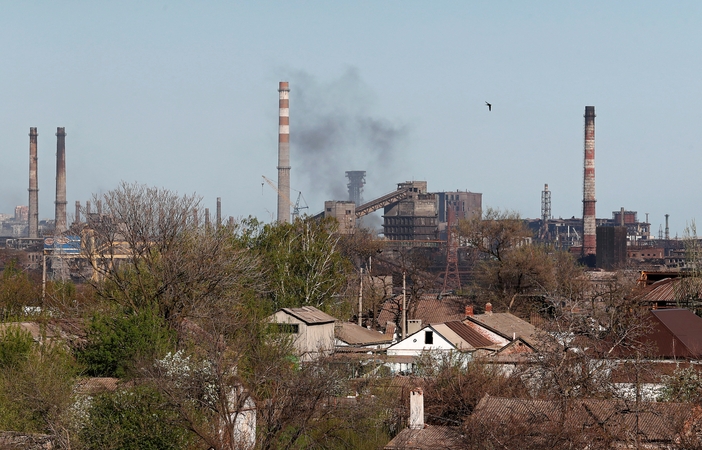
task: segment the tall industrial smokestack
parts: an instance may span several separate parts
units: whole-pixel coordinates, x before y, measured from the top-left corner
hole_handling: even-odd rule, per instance
[[[594,106],[585,106],[584,152],[584,182],[583,205],[583,234],[582,257],[596,254],[596,216],[595,205],[596,201],[595,196],[595,110]]]
[[[30,155],[29,178],[29,206],[28,211],[29,219],[29,238],[38,238],[38,180],[37,175],[38,165],[37,142],[37,127],[30,127]]]
[[[222,223],[221,208],[221,198],[217,196],[216,209],[216,219],[217,223],[216,227],[220,227]]]
[[[80,201],[76,201],[75,204],[75,211],[74,224],[78,225],[79,223],[80,225],[80,212],[81,206]]]
[[[57,145],[56,186],[55,215],[55,234],[60,234],[66,232],[66,178],[65,155],[65,128],[58,126],[56,135],[57,137]]]
[[[279,131],[278,154],[278,190],[277,217],[278,222],[285,223],[290,223],[290,144],[289,135],[289,82],[279,82]]]

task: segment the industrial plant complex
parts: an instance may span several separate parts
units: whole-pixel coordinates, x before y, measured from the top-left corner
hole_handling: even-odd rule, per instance
[[[661,229],[657,236],[652,235],[648,214],[642,222],[637,212],[622,208],[607,218],[597,218],[595,188],[595,106],[585,106],[582,217],[553,218],[551,214],[551,192],[546,183],[541,194],[541,218],[523,220],[533,232],[533,242],[545,244],[573,253],[587,266],[608,269],[637,265],[656,268],[675,268],[683,260],[683,247],[680,240],[670,238],[667,214],[665,230]],[[396,246],[432,248],[444,255],[447,267],[460,262],[461,241],[452,239],[458,221],[482,218],[482,193],[465,191],[431,191],[428,180],[397,181],[395,190],[369,200],[363,197],[367,171],[349,169],[345,172],[349,197],[342,199],[330,199],[312,210],[323,207],[322,211],[308,216],[315,219],[332,218],[338,222],[338,233],[351,234],[359,227],[364,216],[382,210],[382,229],[376,230],[378,236],[391,248]],[[57,262],[56,255],[80,257],[82,229],[89,227],[90,218],[101,216],[99,200],[94,213],[88,200],[83,208],[76,200],[73,224],[67,223],[66,174],[66,133],[64,127],[57,128],[55,214],[53,220],[39,220],[37,128],[31,127],[29,134],[29,187],[28,206],[17,206],[13,215],[0,214],[0,243],[6,247],[28,252],[28,264],[37,269],[41,264],[47,270],[47,255],[49,273],[53,274],[63,266]],[[279,82],[279,104],[277,186],[270,180],[266,179],[277,191],[277,222],[288,223],[300,216],[299,199],[294,207],[290,195],[290,176],[294,159],[290,144],[290,87],[288,82]],[[221,201],[218,197],[215,223],[222,224]],[[209,210],[205,210],[205,223],[210,224]]]

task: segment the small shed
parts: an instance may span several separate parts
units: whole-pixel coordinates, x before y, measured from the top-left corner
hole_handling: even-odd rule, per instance
[[[297,308],[282,308],[268,318],[268,320],[278,332],[290,334],[293,338],[294,344],[298,352],[298,356],[304,361],[310,361],[322,356],[329,356],[334,350],[334,328],[335,318],[310,305]]]

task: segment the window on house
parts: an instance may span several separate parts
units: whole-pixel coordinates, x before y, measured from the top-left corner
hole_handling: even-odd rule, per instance
[[[433,331],[425,331],[425,344],[430,345],[434,344],[433,343]]]
[[[299,324],[276,323],[272,323],[274,324],[270,324],[273,332],[295,334],[299,333]]]

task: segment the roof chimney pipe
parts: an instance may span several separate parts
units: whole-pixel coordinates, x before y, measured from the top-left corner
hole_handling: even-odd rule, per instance
[[[424,413],[423,390],[418,387],[411,391],[410,396],[410,406],[409,429],[424,429]]]
[[[37,127],[30,127],[30,155],[29,178],[29,205],[28,209],[29,221],[29,238],[38,238],[38,179],[37,175],[38,165],[37,142]]]

